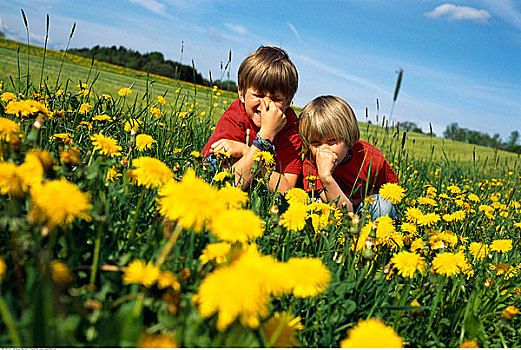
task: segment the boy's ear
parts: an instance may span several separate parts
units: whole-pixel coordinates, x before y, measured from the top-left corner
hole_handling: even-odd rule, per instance
[[[244,96],[240,88],[238,86],[238,92],[239,98],[242,103],[244,103]]]

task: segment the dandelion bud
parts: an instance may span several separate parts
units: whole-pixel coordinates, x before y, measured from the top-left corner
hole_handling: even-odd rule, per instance
[[[189,268],[184,268],[181,272],[179,278],[181,282],[183,282],[187,280],[191,275],[191,272]]]
[[[511,305],[509,306],[508,306],[503,310],[501,314],[502,318],[509,320],[510,320],[516,316],[519,312],[519,311],[515,306]]]
[[[277,205],[275,203],[271,208],[270,212],[272,215],[276,215],[279,214],[279,209]]]
[[[374,253],[370,247],[366,247],[363,252],[362,255],[363,259],[372,260],[374,259]]]

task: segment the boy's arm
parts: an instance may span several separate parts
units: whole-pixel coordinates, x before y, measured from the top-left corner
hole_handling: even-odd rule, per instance
[[[266,101],[262,100],[260,107],[261,115],[261,126],[257,135],[272,142],[277,134],[286,125],[286,117],[282,111],[271,101]],[[249,185],[252,179],[251,169],[254,162],[253,158],[256,153],[260,152],[260,149],[253,145],[252,145],[243,157],[232,166],[234,167],[237,186],[245,190]],[[284,187],[291,185],[293,174],[281,174],[279,187],[282,192]],[[273,190],[271,186],[272,182],[276,185],[276,181],[271,180],[278,173],[274,173],[270,179],[270,191]]]
[[[316,156],[316,164],[320,181],[323,187],[323,191],[320,197],[328,202],[337,198],[340,197],[337,206],[340,207],[345,205],[349,212],[353,212],[353,203],[349,200],[332,175],[337,163],[337,155],[328,149],[318,149]]]

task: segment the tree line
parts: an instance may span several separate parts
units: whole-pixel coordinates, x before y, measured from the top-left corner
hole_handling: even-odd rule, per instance
[[[164,55],[160,52],[155,51],[143,54],[137,51],[120,46],[106,47],[97,45],[91,48],[79,48],[69,49],[69,52],[83,57],[90,58],[120,66],[154,74],[197,84],[209,86],[217,85],[221,90],[236,91],[237,87],[236,82],[229,80],[219,80],[211,81],[204,78],[194,67],[170,60],[165,60]]]
[[[456,141],[458,141],[495,148],[520,154],[521,153],[520,134],[517,130],[512,131],[506,141],[502,141],[499,134],[497,133],[492,136],[481,132],[459,127],[457,123],[455,122],[449,124],[443,134],[444,138]]]

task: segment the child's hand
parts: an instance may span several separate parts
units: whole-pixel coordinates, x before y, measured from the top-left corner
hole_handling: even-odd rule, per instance
[[[237,141],[226,139],[222,139],[215,142],[211,145],[210,153],[214,153],[220,151],[228,153],[232,157],[237,158],[241,158],[247,153],[250,148],[249,146],[243,143]]]
[[[275,104],[270,98],[265,98],[261,100],[260,108],[261,114],[261,127],[259,131],[262,138],[268,139],[272,141],[277,134],[286,124],[287,120],[285,115]]]
[[[324,183],[332,180],[332,176],[333,172],[336,167],[338,159],[337,155],[329,149],[323,148],[319,148],[316,153],[316,164],[320,180]]]

